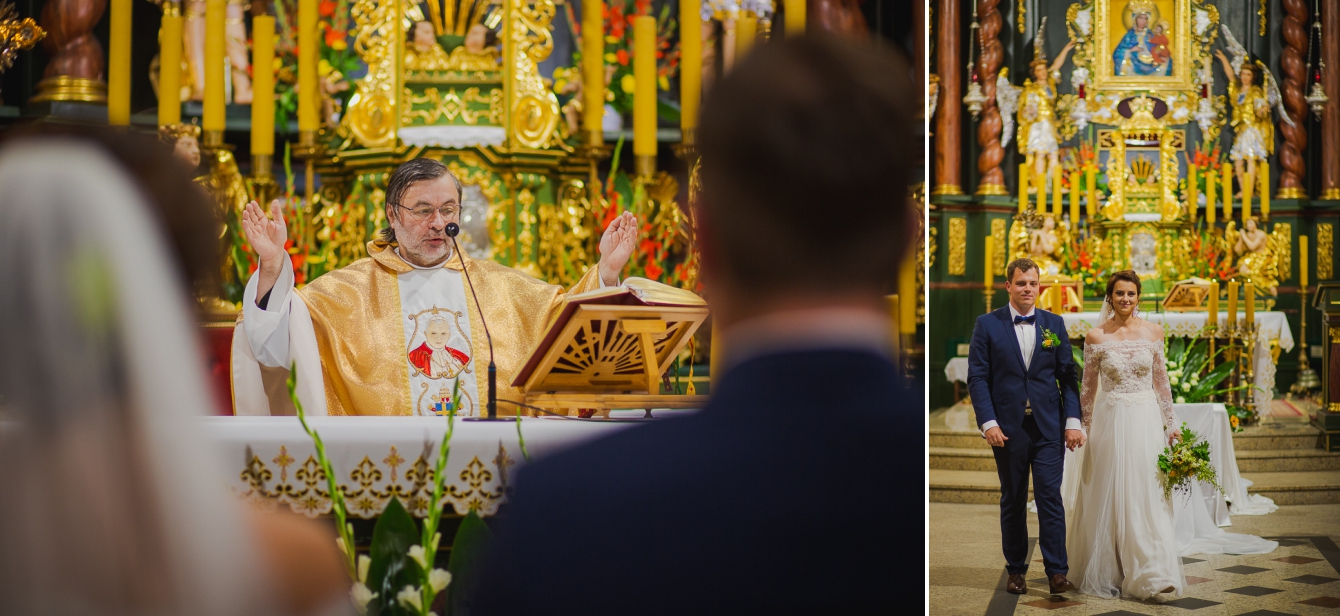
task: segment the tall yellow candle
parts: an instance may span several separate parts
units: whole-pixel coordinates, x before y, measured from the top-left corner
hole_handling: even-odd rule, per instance
[[[657,148],[656,133],[656,60],[655,56],[656,38],[656,19],[650,16],[642,15],[634,19],[634,51],[633,58],[635,85],[634,100],[634,155],[655,156]]]
[[[899,300],[899,332],[903,334],[914,334],[916,329],[917,286],[916,277],[916,269],[919,265],[914,256],[910,255],[904,259],[898,282]]]
[[[1069,198],[1072,229],[1078,229],[1080,212],[1079,203],[1079,180],[1080,176],[1078,171],[1072,171],[1069,177],[1070,187],[1070,193]]]
[[[805,0],[784,0],[785,14],[785,33],[787,37],[799,36],[804,34],[806,29],[806,11],[807,9]]]
[[[1236,325],[1237,317],[1238,287],[1239,283],[1235,281],[1229,281],[1227,291],[1227,314],[1225,324],[1226,327],[1231,327]]]
[[[581,5],[583,13],[582,18],[583,115],[583,125],[587,134],[585,142],[589,145],[603,145],[603,133],[601,129],[605,103],[603,9],[602,0],[583,0]],[[699,75],[701,72],[701,40],[699,36]]]
[[[1051,183],[1052,197],[1052,212],[1058,221],[1062,218],[1062,195],[1061,170],[1054,166],[1049,169]]]
[[[1018,188],[1019,192],[1018,201],[1018,210],[1021,215],[1027,209],[1028,201],[1029,173],[1029,166],[1026,162],[1019,165],[1018,180]]]
[[[206,131],[223,131],[225,127],[225,113],[226,105],[225,96],[226,0],[206,0],[204,75],[205,79],[202,128]]]
[[[1222,190],[1222,198],[1224,218],[1226,223],[1232,220],[1232,189],[1233,179],[1231,166],[1227,161],[1220,166],[1220,183]]]
[[[1249,282],[1245,284],[1244,306],[1246,324],[1250,326],[1254,323],[1254,307],[1255,291],[1253,283]]]
[[[253,99],[251,113],[251,154],[256,155],[273,155],[275,134],[274,126],[275,106],[274,90],[275,86],[273,62],[274,56],[275,17],[267,15],[253,17]]]
[[[1194,222],[1197,216],[1199,207],[1198,200],[1198,189],[1197,185],[1198,175],[1198,167],[1192,163],[1189,167],[1187,179],[1187,208],[1190,220]]]
[[[181,61],[183,49],[183,18],[179,15],[165,15],[162,18],[160,34],[160,62],[158,100],[158,124],[165,125],[180,123],[181,93]]]
[[[1096,167],[1088,167],[1086,174],[1086,210],[1087,216],[1091,219],[1096,216],[1098,204],[1096,182]]]
[[[1263,221],[1269,218],[1270,200],[1269,180],[1270,176],[1269,169],[1269,162],[1263,159],[1258,167],[1259,180],[1258,180],[1260,199],[1260,214]]]
[[[701,0],[680,0],[680,64],[681,128],[686,136],[697,128],[701,89],[702,59],[701,12]]]
[[[1047,196],[1047,187],[1048,183],[1045,173],[1038,173],[1035,180],[1036,190],[1036,209],[1039,215],[1046,215],[1048,208],[1046,196]]]
[[[992,288],[994,283],[994,242],[995,238],[988,234],[984,239],[984,286],[988,289]]]
[[[1206,184],[1205,194],[1206,200],[1206,218],[1208,225],[1214,225],[1216,221],[1217,208],[1216,201],[1215,181],[1216,175],[1212,166],[1204,170],[1204,176]]]
[[[299,0],[298,21],[298,122],[300,131],[318,131],[318,119],[319,99],[317,90],[318,86],[318,48],[320,44],[317,29],[317,0]]]
[[[1208,300],[1208,316],[1209,324],[1217,327],[1218,323],[1218,318],[1219,294],[1220,288],[1219,281],[1211,281],[1210,292]]]
[[[108,81],[107,92],[108,124],[118,126],[128,126],[130,119],[131,40],[132,16],[132,0],[111,0],[107,73]]]
[[[1254,192],[1253,177],[1249,175],[1241,186],[1242,199],[1241,200],[1242,205],[1241,216],[1244,229],[1247,221],[1251,217],[1252,200]]]
[[[757,18],[750,16],[742,16],[736,21],[736,37],[735,60],[738,63],[747,53],[752,47],[756,41],[757,35]]]
[[[1309,241],[1307,235],[1299,235],[1299,277],[1301,286],[1305,287],[1309,284],[1308,273],[1308,266],[1309,262],[1308,245]]]

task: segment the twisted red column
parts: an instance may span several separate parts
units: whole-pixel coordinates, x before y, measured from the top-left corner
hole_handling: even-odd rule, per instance
[[[1293,127],[1282,121],[1278,123],[1283,142],[1279,153],[1280,169],[1277,198],[1306,198],[1303,181],[1306,170],[1303,154],[1307,143],[1306,123],[1308,112],[1308,106],[1304,97],[1307,78],[1305,66],[1305,56],[1307,49],[1307,34],[1306,25],[1308,14],[1305,0],[1281,0],[1285,14],[1282,27],[1282,33],[1285,45],[1279,61],[1283,80],[1282,91],[1285,107],[1294,123]]]
[[[1330,101],[1325,107],[1321,119],[1322,141],[1322,190],[1321,199],[1340,199],[1340,39],[1335,38],[1340,32],[1340,3],[1326,2],[1322,4],[1322,17],[1323,31],[1322,52],[1326,67],[1323,76],[1323,86]]]
[[[961,183],[962,92],[963,70],[959,26],[961,8],[958,0],[941,0],[938,4],[936,34],[937,73],[940,77],[940,91],[935,134],[935,184],[932,194],[962,194]]]
[[[999,0],[978,0],[978,12],[980,28],[981,53],[977,69],[983,93],[987,100],[983,103],[977,130],[977,140],[980,150],[977,161],[977,167],[980,177],[976,194],[1004,195],[1009,193],[1005,190],[1001,163],[1004,157],[1004,150],[1000,141],[1002,122],[1000,111],[996,104],[996,76],[1003,61],[1003,48],[998,38],[1003,27],[1003,19],[998,9]],[[969,41],[970,52],[977,41]]]

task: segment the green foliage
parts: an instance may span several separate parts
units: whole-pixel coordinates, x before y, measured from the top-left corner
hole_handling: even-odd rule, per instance
[[[400,605],[395,599],[400,589],[414,585],[422,577],[423,572],[416,562],[408,557],[408,550],[417,543],[419,531],[413,519],[398,498],[392,498],[375,525],[370,553],[371,561],[367,579],[373,582],[370,589],[379,595],[368,606],[368,614],[373,615],[397,616],[415,613]]]
[[[454,537],[447,571],[452,574],[452,583],[448,590],[446,615],[462,615],[472,613],[472,604],[481,574],[485,557],[494,538],[488,525],[472,508],[463,520]]]

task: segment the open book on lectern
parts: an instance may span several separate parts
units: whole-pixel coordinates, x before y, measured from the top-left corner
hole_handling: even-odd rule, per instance
[[[591,397],[628,395],[660,397],[661,375],[689,341],[708,314],[706,302],[694,293],[643,278],[631,277],[618,286],[569,296],[560,312],[513,382],[534,402],[537,396],[550,397],[577,394],[582,403],[579,408],[597,408],[599,401]]]

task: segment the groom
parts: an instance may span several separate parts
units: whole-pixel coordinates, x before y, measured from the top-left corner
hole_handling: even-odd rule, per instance
[[[1001,523],[1003,550],[1007,563],[1007,592],[1023,595],[1027,590],[1024,575],[1028,567],[1028,535],[1026,506],[1031,468],[1039,523],[1040,545],[1051,594],[1076,590],[1068,580],[1064,513],[1060,491],[1065,447],[1071,449],[1084,445],[1077,388],[1076,370],[1062,317],[1033,307],[1039,291],[1039,269],[1034,262],[1023,257],[1008,264],[1006,285],[1010,304],[976,319],[969,357],[968,386],[977,421],[985,439],[992,446],[1001,485]]]

